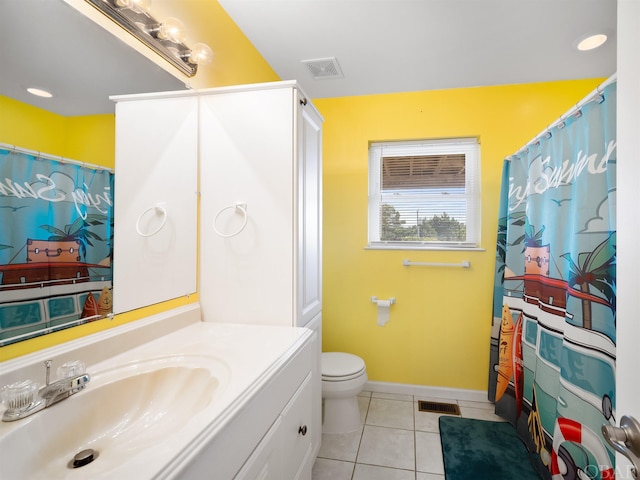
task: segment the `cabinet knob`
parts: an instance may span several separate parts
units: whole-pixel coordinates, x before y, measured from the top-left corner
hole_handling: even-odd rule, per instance
[[[307,427],[308,426],[304,425],[300,427],[299,428],[298,433],[302,435],[303,436],[305,436],[307,432]]]

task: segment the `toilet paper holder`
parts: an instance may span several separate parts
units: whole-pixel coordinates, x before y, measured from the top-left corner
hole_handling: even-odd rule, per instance
[[[370,297],[371,303],[377,304],[378,302],[378,297],[376,296],[372,296]],[[395,297],[390,297],[388,300],[390,305],[395,304]]]

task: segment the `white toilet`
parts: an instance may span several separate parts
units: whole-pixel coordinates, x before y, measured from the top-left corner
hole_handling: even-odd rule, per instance
[[[322,375],[322,394],[324,411],[322,433],[345,433],[358,430],[361,426],[357,396],[362,390],[368,378],[365,364],[362,358],[352,354],[339,352],[323,352],[321,361]]]

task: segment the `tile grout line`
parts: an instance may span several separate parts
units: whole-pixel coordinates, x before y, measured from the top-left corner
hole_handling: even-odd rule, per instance
[[[417,433],[416,418],[417,400],[415,394],[411,397],[413,398],[412,407],[413,422],[414,452],[414,480],[417,479],[417,455],[418,457],[417,450]]]
[[[418,454],[417,435],[419,431],[417,428],[417,421],[419,416],[418,401],[418,396],[412,395],[412,400],[407,399],[408,395],[403,399],[386,398],[382,397],[379,399],[385,401],[406,402],[411,404],[412,425],[405,430],[413,430],[413,437],[414,443],[413,447],[414,455],[413,469],[404,467],[395,467],[366,462],[359,462],[359,456],[362,452],[364,436],[364,430],[367,426],[383,429],[397,429],[402,430],[402,427],[395,427],[391,425],[386,426],[380,425],[368,425],[369,416],[372,412],[372,408],[374,396],[372,394],[365,396],[365,400],[362,404],[363,410],[363,422],[359,437],[357,437],[357,442],[355,456],[352,466],[352,470],[347,478],[350,480],[354,480],[361,477],[355,475],[358,464],[395,470],[402,470],[408,473],[413,471],[413,480],[418,480],[418,473],[426,474],[418,470]],[[419,432],[432,433],[439,437],[440,433],[436,427],[436,431],[428,430],[421,430]],[[452,399],[451,402],[456,404],[460,407],[460,399]],[[433,474],[443,478],[441,474],[434,471]],[[460,417],[466,418],[461,412]],[[332,460],[328,455],[327,459]],[[431,473],[426,472],[427,476]]]
[[[360,453],[360,449],[362,444],[362,440],[364,435],[364,428],[366,427],[366,423],[370,408],[371,405],[372,395],[368,397],[366,412],[364,417],[360,439],[358,443],[358,447],[356,451],[356,455],[354,461],[354,465],[353,470],[351,476],[351,480],[354,480],[356,467],[359,453]]]

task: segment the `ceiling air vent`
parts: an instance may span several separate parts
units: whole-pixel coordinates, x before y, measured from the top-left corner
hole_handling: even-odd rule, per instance
[[[306,60],[301,61],[310,71],[314,79],[320,79],[343,78],[343,74],[335,57],[331,57],[329,58]]]

